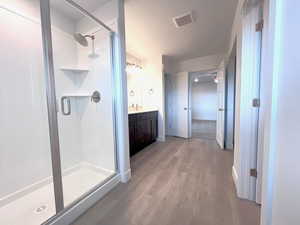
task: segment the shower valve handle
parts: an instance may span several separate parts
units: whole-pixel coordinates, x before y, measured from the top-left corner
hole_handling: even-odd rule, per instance
[[[101,101],[101,95],[99,91],[94,91],[91,97],[91,101],[95,103],[97,103]]]

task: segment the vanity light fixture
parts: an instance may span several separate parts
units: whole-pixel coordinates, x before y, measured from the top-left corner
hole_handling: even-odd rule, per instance
[[[194,80],[194,82],[197,82],[195,83],[199,82],[199,78],[196,77]]]

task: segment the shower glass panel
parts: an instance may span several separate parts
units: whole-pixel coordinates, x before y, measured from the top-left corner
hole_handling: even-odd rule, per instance
[[[58,114],[58,122],[62,173],[63,193],[64,203],[65,207],[77,200],[97,186],[102,184],[114,175],[116,171],[115,152],[114,111],[112,82],[113,80],[111,51],[112,53],[111,33],[70,5],[66,1],[58,0],[51,0],[50,3],[52,30],[52,41],[57,104],[59,110]]]
[[[0,81],[1,85],[0,92],[0,203],[0,225],[39,225],[55,214],[55,203],[52,170],[46,94],[42,39],[40,19],[40,8],[39,1],[27,0],[1,0],[0,5],[0,30],[1,34],[0,43]]]

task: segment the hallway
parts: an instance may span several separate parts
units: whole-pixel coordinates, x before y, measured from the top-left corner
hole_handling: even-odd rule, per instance
[[[216,121],[204,120],[197,120],[193,119],[192,122],[192,137],[194,138],[207,139],[212,140],[216,140]]]
[[[214,141],[196,139],[186,140],[175,138],[168,138],[166,142],[162,143],[157,142],[136,155],[131,159],[132,175],[132,180],[127,184],[121,184],[114,189],[105,197],[76,221],[72,225],[194,225],[259,225],[259,208],[256,204],[243,200],[237,199],[231,174],[231,170],[233,158],[232,152],[221,151]]]

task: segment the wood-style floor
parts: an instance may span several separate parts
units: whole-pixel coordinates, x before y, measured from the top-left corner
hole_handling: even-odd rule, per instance
[[[220,150],[215,142],[210,140],[195,139],[187,140],[176,138],[169,138],[165,143],[155,143],[133,157],[131,162],[132,172],[132,180],[127,184],[122,184],[118,186],[76,221],[73,225],[259,225],[259,207],[255,204],[245,200],[241,200],[237,199],[231,174],[231,169],[233,161],[233,156],[232,152]]]
[[[197,120],[193,119],[192,122],[192,137],[195,138],[207,139],[214,140],[216,139],[216,121],[206,120]]]

